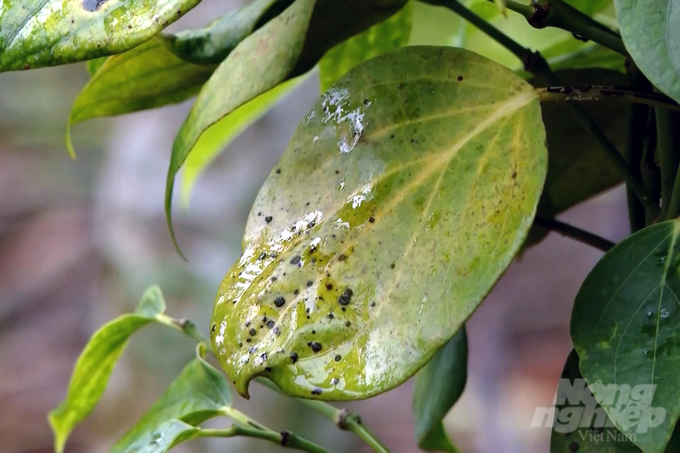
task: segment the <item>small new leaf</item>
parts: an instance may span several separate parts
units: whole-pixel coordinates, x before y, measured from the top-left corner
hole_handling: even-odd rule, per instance
[[[229,386],[223,374],[208,363],[198,354],[196,358],[184,368],[180,375],[173,381],[164,393],[154,404],[138,423],[113,446],[110,453],[122,453],[134,451],[142,451],[143,446],[147,446],[149,439],[166,436],[163,427],[171,427],[175,430],[179,425],[175,422],[180,421],[192,427],[198,425],[206,420],[223,414],[225,409],[231,405],[231,395]]]
[[[141,328],[150,323],[158,320],[165,310],[165,303],[158,287],[151,287],[144,294],[134,313],[121,316],[105,325],[94,334],[78,359],[71,378],[66,399],[56,408],[51,411],[48,418],[55,436],[55,448],[56,452],[62,452],[68,437],[75,426],[86,417],[94,409],[105,389],[117,361],[127,344],[129,337]]]
[[[421,449],[428,451],[435,451],[458,452],[455,447],[448,438],[443,426],[443,419],[462,394],[466,383],[468,349],[466,332],[464,326],[446,345],[435,354],[428,364],[417,373],[415,383],[413,401],[413,410],[416,420],[415,431],[417,443]]]

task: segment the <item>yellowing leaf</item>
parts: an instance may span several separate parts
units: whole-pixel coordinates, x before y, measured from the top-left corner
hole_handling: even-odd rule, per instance
[[[257,376],[269,377],[286,393],[300,397],[341,400],[365,398],[395,387],[413,375],[455,334],[488,293],[518,251],[530,227],[545,178],[547,155],[538,97],[532,87],[513,72],[492,61],[460,48],[408,47],[384,54],[355,68],[322,96],[297,130],[281,160],[263,186],[255,202],[246,227],[243,256],[227,274],[219,290],[213,314],[213,344],[220,361],[241,394],[247,395],[248,381]]]
[[[3,0],[0,4],[0,71],[37,68],[93,59],[98,57],[120,53],[144,43],[198,4],[200,0],[164,0],[150,1],[102,0]]]
[[[100,328],[92,337],[78,359],[72,375],[66,399],[56,408],[49,413],[49,422],[55,436],[55,448],[56,452],[62,452],[68,437],[73,428],[93,410],[103,393],[119,357],[127,345],[129,337],[141,328],[150,323],[158,320],[165,310],[165,303],[159,289],[154,286],[146,291],[134,313],[123,315]]]

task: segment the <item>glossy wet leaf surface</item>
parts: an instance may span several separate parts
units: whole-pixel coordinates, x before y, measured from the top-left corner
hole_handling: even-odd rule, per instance
[[[390,52],[355,68],[324,94],[298,128],[282,158],[258,194],[246,226],[243,255],[226,276],[218,292],[213,315],[212,339],[221,363],[241,394],[247,394],[248,381],[260,374],[273,380],[286,394],[340,400],[363,398],[388,390],[412,376],[457,332],[502,274],[521,245],[530,226],[545,177],[547,159],[538,100],[533,88],[511,71],[471,52],[455,48],[409,47]]]
[[[201,430],[180,420],[170,420],[160,424],[155,430],[146,433],[127,449],[121,451],[140,453],[164,453],[180,443],[199,436]]]
[[[572,350],[568,357],[557,389],[556,404],[556,412],[550,442],[550,453],[559,453],[588,452],[607,453],[640,453],[640,449],[615,427],[602,408],[596,408],[597,402],[583,379],[579,370],[579,359],[576,351]],[[542,423],[548,420],[543,419],[540,427],[546,426]]]
[[[412,4],[408,3],[397,13],[388,19],[341,43],[329,50],[319,63],[321,92],[323,93],[341,77],[358,64],[377,56],[389,50],[401,47],[407,44],[410,38],[412,22]]]
[[[639,68],[650,81],[661,91],[680,103],[680,25],[680,0],[615,0],[616,11],[622,37],[627,50]]]
[[[680,233],[680,221],[669,221],[646,228],[626,239],[605,255],[587,277],[577,296],[572,316],[571,334],[581,361],[580,369],[592,390],[594,383],[630,386],[631,398],[621,403],[604,392],[594,394],[618,428],[626,434],[635,435],[634,441],[644,452],[662,452],[668,441],[680,413],[680,391],[676,385],[680,364],[678,360],[680,337],[675,320],[680,316],[680,276],[679,267],[680,261],[678,237]],[[638,409],[636,422],[625,409],[635,403]]]
[[[468,349],[466,332],[464,326],[447,344],[434,355],[428,364],[417,373],[414,388],[413,410],[416,421],[415,426],[416,442],[421,449],[428,451],[439,451],[456,452],[457,450],[448,438],[443,426],[443,419],[462,394],[467,380],[467,365]]]
[[[189,363],[163,394],[135,426],[111,448],[111,453],[121,453],[136,451],[149,444],[149,440],[159,436],[159,429],[166,421],[179,420],[193,426],[197,426],[206,420],[223,414],[223,409],[231,405],[231,395],[229,385],[223,374],[208,363],[200,356]]]
[[[0,6],[0,71],[27,69],[82,61],[124,52],[145,42],[198,4],[199,0],[4,0]]]
[[[128,340],[132,334],[149,323],[157,321],[165,309],[165,303],[158,287],[152,287],[146,291],[134,313],[123,315],[100,328],[92,337],[78,359],[72,375],[66,399],[56,408],[49,413],[49,422],[55,436],[55,450],[61,452],[71,431],[81,421],[93,410],[103,393],[119,357],[127,345]]]
[[[296,0],[293,4],[242,42],[237,47],[217,69],[214,74],[201,90],[195,104],[174,140],[166,187],[165,205],[169,225],[173,239],[171,212],[175,175],[193,150],[201,135],[211,126],[243,105],[287,80],[305,73],[315,65],[327,50],[342,41],[391,16],[405,4],[407,0],[377,0],[370,2],[363,0]]]

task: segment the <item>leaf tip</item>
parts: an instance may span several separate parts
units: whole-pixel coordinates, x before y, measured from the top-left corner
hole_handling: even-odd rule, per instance
[[[177,252],[184,261],[188,262],[187,257],[183,253],[178,243],[175,233],[172,221],[172,203],[174,183],[174,172],[171,164],[170,170],[169,168],[166,184],[165,205],[166,220],[172,242]]]
[[[238,377],[234,382],[235,389],[240,396],[247,400],[251,399],[250,398],[248,388],[249,388],[250,378],[244,378]]]
[[[73,146],[71,135],[71,132],[72,122],[70,118],[66,129],[65,144],[69,155],[74,161],[78,159],[77,158],[75,150]]]

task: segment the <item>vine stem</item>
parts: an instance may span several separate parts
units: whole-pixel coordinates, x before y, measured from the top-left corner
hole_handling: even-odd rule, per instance
[[[349,431],[353,433],[362,440],[377,453],[389,453],[389,450],[380,441],[362,422],[360,416],[345,409],[339,409],[323,401],[300,399],[295,399],[302,404],[318,412],[330,420],[341,429]],[[197,329],[194,323],[187,319],[176,319],[163,314],[157,315],[160,322],[189,336],[205,346],[207,351],[214,355],[210,339]],[[240,423],[258,426],[262,429],[267,429],[240,412],[232,408],[225,408],[225,415]],[[312,445],[316,445],[289,432],[284,431],[288,437],[289,447],[294,448],[301,448],[297,446],[301,441]],[[275,391],[280,392],[274,383],[266,379],[257,378],[257,381]],[[317,446],[321,450],[305,450],[308,451],[327,451]],[[270,430],[275,435],[284,435]]]
[[[537,0],[530,5],[526,5],[510,0],[506,0],[507,8],[524,16],[528,23],[535,28],[555,27],[568,31],[580,38],[591,40],[623,55],[629,55],[620,36],[616,33],[570,5],[560,0]],[[487,0],[492,2],[495,0]]]
[[[381,443],[379,439],[363,424],[359,415],[346,409],[340,409],[322,401],[301,399],[297,399],[298,402],[319,413],[330,420],[342,430],[350,431],[361,439],[377,453],[389,453],[389,449]],[[280,393],[280,389],[270,380],[257,378],[256,380],[261,384],[275,391]]]
[[[329,453],[329,451],[288,431],[283,431],[279,433],[272,430],[264,430],[235,424],[225,429],[199,429],[194,437],[235,437],[240,436],[267,440],[271,442],[276,443],[284,447],[314,453]]]
[[[589,232],[557,220],[539,217],[535,217],[534,224],[556,232],[562,234],[562,235],[591,246],[600,250],[607,252],[613,248],[616,244],[613,242]]]
[[[547,62],[540,53],[532,51],[522,46],[489,23],[468,9],[456,0],[425,0],[428,3],[446,7],[462,17],[504,46],[523,62],[525,70],[546,80],[549,85],[556,86],[560,85],[559,81],[550,68]],[[639,179],[635,177],[633,172],[627,162],[588,114],[577,104],[569,101],[566,105],[572,115],[582,127],[596,139],[627,183],[650,212],[657,216],[660,210],[658,204],[654,203],[652,196]]]
[[[650,93],[646,93],[625,88],[593,85],[594,86],[566,86],[539,88],[535,90],[542,102],[581,101],[601,101],[605,100],[618,101],[660,107],[666,109],[680,112],[680,105],[665,95]]]

